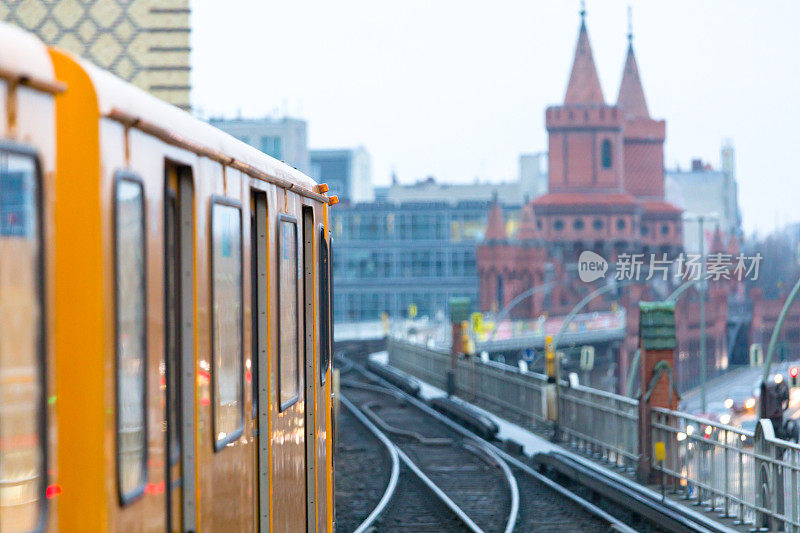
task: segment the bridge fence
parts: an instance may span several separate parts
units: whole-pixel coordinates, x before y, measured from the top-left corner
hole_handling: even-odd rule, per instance
[[[652,408],[651,429],[654,442],[665,442],[666,457],[663,467],[670,489],[699,505],[745,524],[758,525],[759,530],[800,532],[800,509],[798,501],[798,485],[800,473],[800,445],[773,437],[770,422],[765,432],[760,425],[755,433],[682,413],[661,408]],[[658,470],[663,466],[654,460],[653,467]]]
[[[559,398],[559,429],[562,436],[572,447],[618,466],[634,469],[639,457],[637,436],[638,402],[627,397],[587,387],[561,387]],[[546,377],[540,373],[522,372],[517,368],[491,361],[458,358],[456,370],[456,381],[459,395],[468,400],[480,399],[502,412],[513,412],[516,419],[535,425],[543,425],[547,423],[544,401]],[[451,366],[450,353],[392,339],[388,340],[391,365],[442,389],[446,388],[446,375]]]
[[[770,422],[762,421],[754,433],[676,411],[654,407],[650,411],[649,425],[652,441],[665,443],[666,460],[662,464],[650,453],[656,477],[662,467],[666,484],[672,494],[729,518],[763,531],[789,531],[800,533],[800,445],[775,438]],[[632,472],[640,459],[638,447],[638,400],[583,386],[570,387],[563,383],[559,390],[558,429],[561,440],[580,453]],[[456,372],[457,394],[467,400],[483,400],[495,413],[538,426],[547,426],[546,413],[543,403],[547,382],[545,376],[489,361],[467,360],[459,358]],[[450,353],[389,338],[388,347],[391,365],[442,389],[446,387],[446,375],[451,366]]]
[[[638,441],[638,401],[624,396],[582,386],[570,387],[561,386],[559,393],[559,401],[558,426],[563,438],[581,452],[619,467],[634,471],[639,460]]]

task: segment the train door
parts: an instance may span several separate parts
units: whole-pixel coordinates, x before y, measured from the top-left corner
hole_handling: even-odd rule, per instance
[[[251,197],[251,211],[252,295],[252,313],[253,323],[252,332],[253,360],[252,365],[255,369],[252,375],[254,413],[257,439],[256,467],[257,496],[256,500],[258,521],[257,531],[265,532],[270,530],[270,501],[269,468],[270,422],[268,340],[268,226],[266,193],[256,190]]]
[[[305,428],[306,493],[306,509],[307,531],[314,531],[316,523],[316,481],[315,422],[316,404],[314,363],[315,359],[314,330],[314,305],[315,301],[314,282],[314,223],[313,208],[304,205],[302,213],[303,217],[303,284],[304,318],[303,322],[304,342]]]
[[[167,163],[165,181],[165,341],[166,349],[163,381],[166,387],[166,479],[167,525],[168,531],[196,531],[195,472],[195,385],[194,322],[194,211],[191,168]]]
[[[304,391],[303,348],[304,317],[301,251],[301,229],[295,216],[280,212],[277,216],[277,265],[277,312],[275,317],[277,349],[274,360],[274,385],[270,385],[271,397],[277,399],[271,407],[271,435],[272,499],[271,506],[274,530],[282,532],[305,531],[307,527],[305,434]]]
[[[328,457],[326,440],[331,434],[328,430],[328,406],[326,390],[326,379],[329,366],[331,349],[330,339],[330,296],[329,283],[330,279],[329,248],[326,236],[326,231],[323,224],[317,223],[317,249],[316,254],[318,290],[317,290],[318,302],[317,306],[318,338],[317,366],[318,376],[315,382],[317,389],[316,405],[317,421],[316,425],[317,433],[315,442],[317,462],[317,523],[323,529],[327,528],[329,510],[327,466]]]

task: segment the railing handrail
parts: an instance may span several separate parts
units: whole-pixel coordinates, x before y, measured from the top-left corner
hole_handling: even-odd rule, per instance
[[[598,396],[616,401],[633,407],[638,406],[638,401],[626,396],[579,384],[580,385],[572,386],[562,387],[562,394],[567,394],[571,390],[579,391],[585,393]]]

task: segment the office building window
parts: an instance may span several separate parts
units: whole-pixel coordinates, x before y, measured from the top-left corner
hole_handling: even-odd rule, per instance
[[[278,136],[261,136],[261,143],[260,147],[261,151],[277,159],[281,160],[283,159],[282,144],[282,139]]]

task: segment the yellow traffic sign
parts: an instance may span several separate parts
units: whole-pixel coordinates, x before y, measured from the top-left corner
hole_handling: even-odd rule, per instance
[[[660,462],[664,462],[666,458],[665,443],[666,442],[660,441],[654,443],[654,447],[655,459]]]
[[[471,314],[471,322],[473,331],[477,333],[480,331],[483,325],[483,314],[479,312],[476,312]]]
[[[552,335],[547,335],[545,338],[545,356],[546,372],[547,376],[551,378],[555,378],[556,374],[555,367],[556,369],[555,355],[553,347],[553,339]]]

